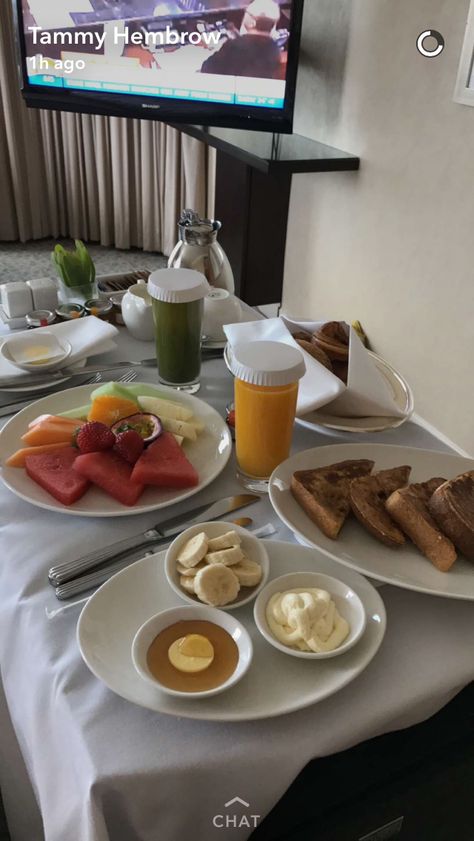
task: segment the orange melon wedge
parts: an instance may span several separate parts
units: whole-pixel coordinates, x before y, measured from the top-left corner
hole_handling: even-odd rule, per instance
[[[45,421],[28,430],[20,439],[29,446],[41,446],[51,444],[66,442],[70,444],[73,442],[75,427],[69,425],[65,426]]]
[[[56,416],[49,414],[41,415],[29,423],[28,426],[30,429],[39,424],[45,422],[62,424],[63,425],[73,426],[75,428],[84,424],[84,421],[79,419],[66,418],[61,416]]]
[[[137,413],[137,404],[133,401],[118,397],[112,396],[104,395],[96,397],[93,401],[88,417],[88,421],[98,421],[110,427],[117,422],[122,419]]]
[[[28,447],[20,449],[7,459],[6,464],[7,467],[24,468],[25,466],[27,456],[41,453],[64,448],[70,446],[70,442],[59,442],[35,447]]]

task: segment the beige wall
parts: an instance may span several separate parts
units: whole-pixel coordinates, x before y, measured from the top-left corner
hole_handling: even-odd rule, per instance
[[[292,314],[362,321],[375,349],[401,370],[414,388],[417,412],[465,450],[474,453],[474,108],[453,103],[453,94],[470,0],[306,0],[302,61],[297,100],[296,131],[359,155],[363,161],[360,173],[313,174],[296,176],[293,184],[284,290],[284,309]],[[446,38],[446,49],[439,58],[423,58],[414,47],[419,33],[428,28],[438,29]]]

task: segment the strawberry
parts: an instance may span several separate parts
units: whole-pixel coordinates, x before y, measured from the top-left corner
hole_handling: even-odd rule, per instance
[[[78,431],[76,437],[76,444],[81,453],[89,453],[103,451],[110,449],[115,445],[115,436],[111,430],[103,423],[93,421],[85,424]]]
[[[128,464],[136,464],[144,449],[145,444],[141,435],[136,431],[131,429],[118,434],[115,438],[115,444],[114,449]]]

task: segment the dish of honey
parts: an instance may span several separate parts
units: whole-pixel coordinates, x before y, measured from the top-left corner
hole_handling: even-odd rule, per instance
[[[204,692],[220,686],[230,678],[238,665],[239,653],[238,647],[228,632],[218,625],[204,620],[187,620],[177,622],[160,632],[152,642],[147,653],[147,664],[150,672],[164,687],[181,692]],[[209,665],[203,664],[204,668],[199,671],[184,671],[173,665],[170,659],[170,648],[172,658],[176,663],[176,657],[172,654],[177,650],[176,641],[187,640],[190,649],[184,648],[184,652],[188,651],[194,661],[192,645],[195,641],[191,635],[197,635],[209,642],[214,654],[208,658]]]

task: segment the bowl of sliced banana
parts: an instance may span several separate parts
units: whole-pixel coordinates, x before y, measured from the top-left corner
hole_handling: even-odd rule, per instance
[[[233,610],[241,607],[254,599],[266,583],[269,573],[269,558],[263,543],[243,528],[232,523],[219,521],[199,524],[191,527],[180,534],[169,547],[165,560],[165,572],[169,585],[184,601],[195,605],[200,603],[226,610]]]

